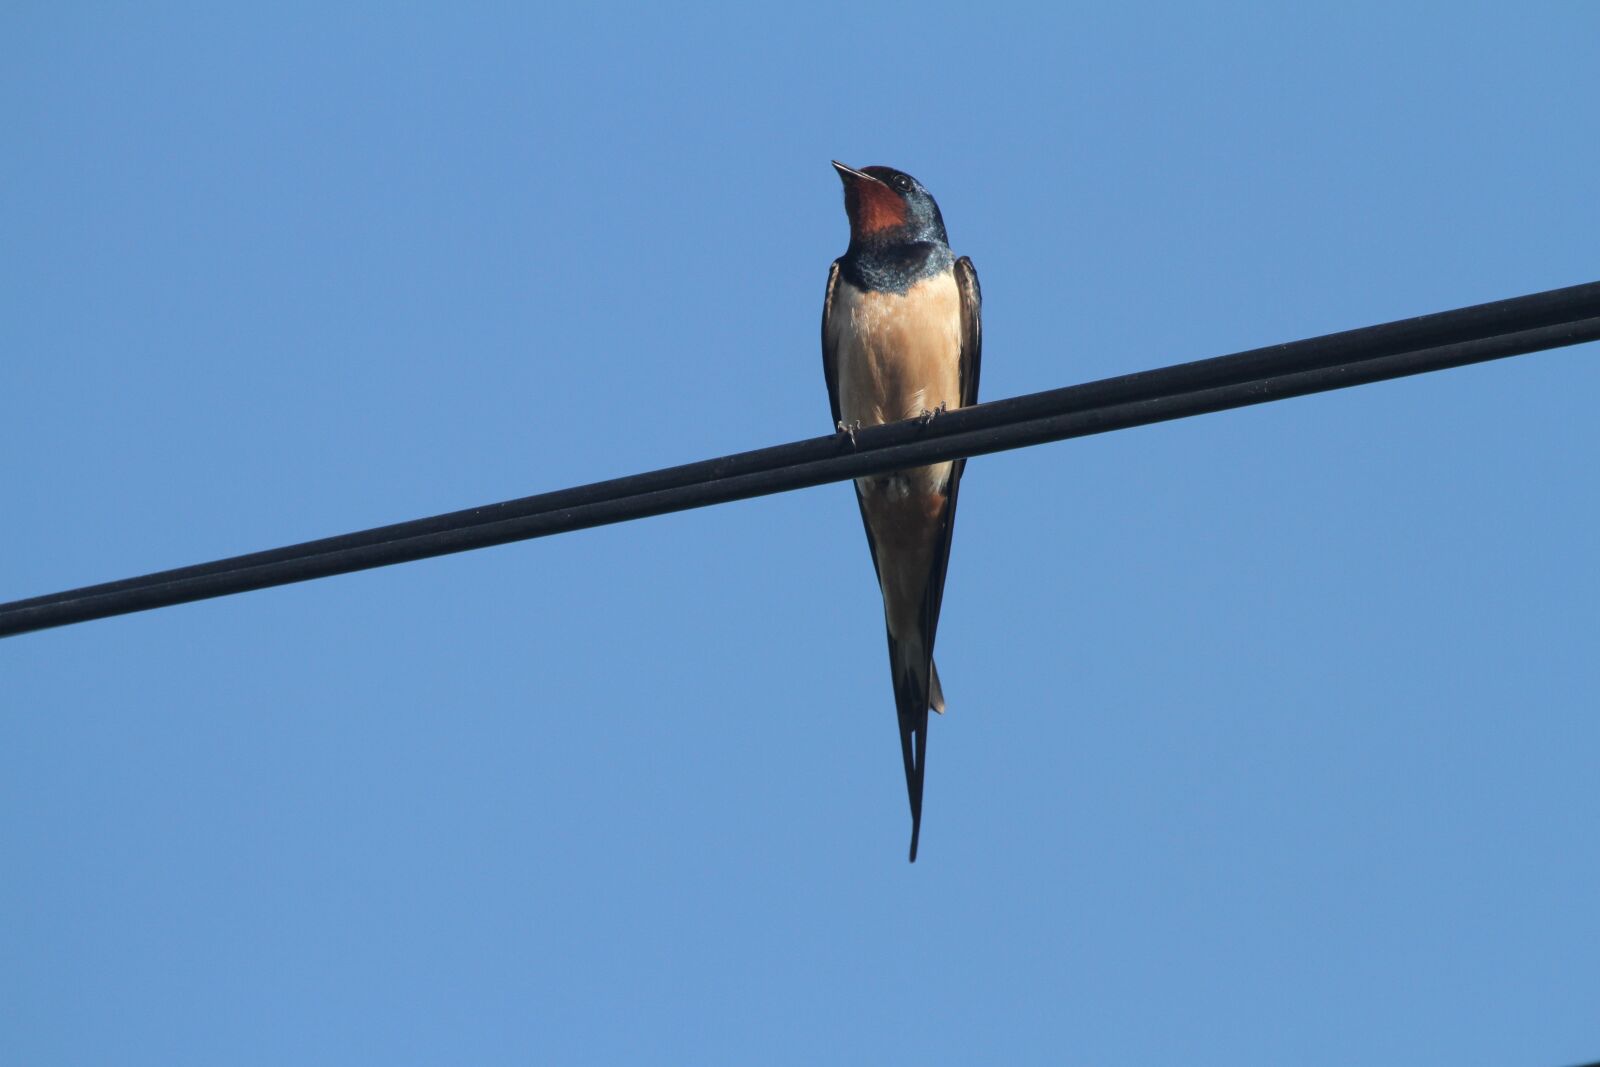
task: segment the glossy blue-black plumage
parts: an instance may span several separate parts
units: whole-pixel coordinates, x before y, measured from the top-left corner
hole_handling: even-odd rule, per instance
[[[906,207],[905,221],[901,225],[864,234],[853,233],[848,249],[839,261],[841,274],[854,285],[865,290],[905,293],[916,282],[951,268],[954,261],[939,208],[931,194],[912,176],[888,166],[869,166],[861,172],[879,180],[895,192]],[[847,210],[855,217],[851,198],[856,194],[849,176],[841,171],[844,182]]]

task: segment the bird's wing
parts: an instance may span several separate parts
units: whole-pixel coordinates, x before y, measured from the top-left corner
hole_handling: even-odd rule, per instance
[[[835,429],[841,420],[837,360],[837,356],[832,346],[829,326],[836,287],[840,272],[840,266],[837,260],[831,266],[826,287],[822,321],[822,341],[823,367]]]
[[[965,458],[953,461],[946,491],[946,502],[938,534],[939,542],[932,560],[922,606],[922,627],[928,659],[922,685],[903,687],[897,671],[896,688],[902,746],[913,818],[910,860],[915,862],[920,828],[929,707],[944,711],[944,699],[933,659],[934,647],[953,532],[960,482],[964,472]],[[981,292],[975,268],[967,257],[960,257],[953,267],[960,298],[960,336],[959,377],[962,408],[977,403],[982,341],[981,320]],[[899,650],[892,636],[890,640],[891,662],[897,661]]]
[[[976,272],[969,258],[961,257],[953,266],[960,299],[960,330],[961,344],[959,374],[962,407],[972,406],[977,400],[982,342],[981,315],[981,292]],[[932,649],[941,606],[956,509],[960,481],[964,472],[965,458],[953,461],[947,492],[947,501],[941,534],[942,540],[934,557],[924,606],[927,646]]]
[[[971,406],[977,402],[982,342],[981,315],[981,292],[976,271],[970,259],[964,256],[955,261],[954,272],[960,293],[962,350],[961,355],[961,374],[962,406]]]
[[[913,821],[910,860],[916,859],[921,819],[929,708],[944,710],[944,699],[933,656],[955,518],[959,487],[966,460],[958,459],[952,462],[945,494],[946,498],[921,608],[922,647],[928,656],[925,663],[901,663],[904,651],[890,634],[889,641],[891,662],[894,672],[901,743]],[[962,256],[953,267],[960,300],[960,331],[959,378],[962,407],[976,403],[981,355],[981,294],[975,270],[970,260]]]

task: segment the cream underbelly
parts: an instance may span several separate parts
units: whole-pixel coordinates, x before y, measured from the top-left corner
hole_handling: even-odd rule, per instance
[[[876,425],[920,416],[924,411],[960,407],[960,296],[953,274],[945,272],[915,284],[903,295],[859,290],[841,277],[837,284],[829,323],[836,360],[841,418],[847,424]]]
[[[830,341],[835,354],[841,419],[848,425],[872,426],[921,416],[926,412],[960,407],[960,295],[952,273],[943,273],[912,286],[905,295],[860,291],[841,278],[837,283],[829,319]],[[888,627],[897,640],[914,640],[919,630],[919,613],[940,535],[951,463],[942,463],[856,480],[868,522],[875,535]]]

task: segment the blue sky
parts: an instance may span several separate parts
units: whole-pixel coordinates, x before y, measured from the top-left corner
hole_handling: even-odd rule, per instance
[[[1600,367],[1590,346],[974,460],[965,482],[938,651],[951,713],[933,725],[921,860],[905,864],[908,825],[877,594],[850,490],[841,485],[0,641],[0,1061],[19,1064],[968,1063],[1567,1064],[1600,1056],[1600,837],[1595,464]],[[847,239],[833,159],[906,168],[939,198],[955,249],[974,258],[986,290],[984,393],[990,399],[1598,278],[1595,5],[1344,5],[1335,13],[1257,6],[823,7],[662,11],[491,6],[8,5],[0,23],[0,363],[1,601],[827,432],[816,328],[826,270]]]

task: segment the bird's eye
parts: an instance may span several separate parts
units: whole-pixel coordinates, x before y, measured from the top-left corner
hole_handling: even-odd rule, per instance
[[[894,179],[895,186],[902,190],[909,190],[910,186],[910,181],[908,177],[904,175],[897,175]]]

